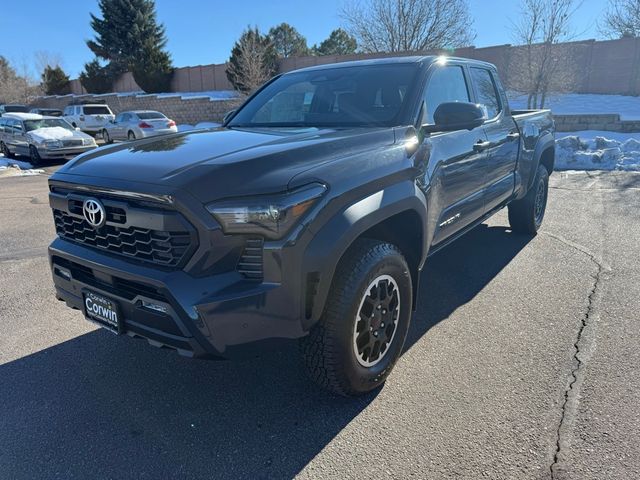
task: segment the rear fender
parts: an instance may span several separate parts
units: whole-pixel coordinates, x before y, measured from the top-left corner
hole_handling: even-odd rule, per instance
[[[525,196],[533,184],[538,167],[541,163],[542,156],[545,151],[550,148],[555,148],[555,141],[553,133],[549,131],[544,131],[538,139],[533,150],[527,150],[526,145],[521,148],[518,169],[520,188],[516,199],[520,199]]]

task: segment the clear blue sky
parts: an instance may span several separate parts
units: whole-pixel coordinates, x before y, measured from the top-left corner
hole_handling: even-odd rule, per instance
[[[240,0],[230,1],[208,0],[156,0],[158,19],[165,24],[169,40],[168,46],[176,66],[183,66],[223,62],[227,60],[233,44],[247,25],[257,25],[262,31],[283,21],[292,24],[307,38],[309,45],[322,41],[335,28],[342,24],[338,13],[346,0],[323,0],[317,3],[306,0]],[[89,12],[98,13],[97,0],[20,0],[7,3],[2,10],[2,35],[5,41],[0,44],[0,53],[18,66],[27,65],[32,68],[35,51],[47,51],[61,56],[63,67],[73,79],[82,69],[84,63],[93,58],[84,41],[94,36],[89,24]],[[507,43],[511,43],[511,22],[518,14],[518,0],[469,0],[477,34],[475,45],[479,47]],[[598,38],[597,19],[606,5],[605,0],[585,0],[574,20],[576,30],[581,33],[578,38]]]

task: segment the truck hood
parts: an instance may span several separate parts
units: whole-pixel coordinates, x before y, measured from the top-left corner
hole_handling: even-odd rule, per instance
[[[104,186],[110,183],[135,189],[137,184],[152,184],[164,187],[168,190],[185,189],[203,203],[225,197],[260,194],[285,190],[293,177],[320,164],[342,158],[394,142],[393,130],[389,128],[325,129],[310,128],[302,129],[219,129],[195,131],[103,147],[84,154],[64,166],[52,179]]]

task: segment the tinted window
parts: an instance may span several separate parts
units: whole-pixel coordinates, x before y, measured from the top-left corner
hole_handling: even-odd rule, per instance
[[[23,105],[7,105],[4,107],[6,113],[14,112],[19,113],[26,113],[29,111],[27,107]]]
[[[161,119],[165,119],[166,117],[162,113],[158,112],[137,112],[137,117],[141,120]]]
[[[408,91],[413,87],[418,69],[416,65],[404,64],[354,66],[305,71],[284,75],[271,83],[238,112],[231,122],[229,126],[261,126],[265,127],[282,126],[308,127],[333,126],[360,126],[379,125],[390,126],[408,122],[408,118],[400,118],[405,114],[405,105]]]
[[[477,92],[478,98],[478,103],[484,106],[487,112],[487,118],[491,119],[497,116],[501,110],[497,92],[491,73],[488,70],[480,68],[471,68],[471,76]]]
[[[106,106],[86,106],[83,108],[85,116],[86,115],[110,115],[111,113],[108,107]]]
[[[433,116],[435,111],[440,104],[451,102],[469,102],[470,98],[462,67],[458,66],[443,66],[436,69],[432,74],[429,79],[425,93],[425,99],[427,110],[426,118],[428,123],[434,124]]]

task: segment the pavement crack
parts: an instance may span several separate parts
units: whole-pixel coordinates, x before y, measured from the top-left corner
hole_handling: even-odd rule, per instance
[[[589,345],[587,330],[591,326],[597,314],[596,303],[600,290],[601,283],[604,273],[610,271],[609,267],[597,256],[591,252],[585,247],[560,236],[547,232],[543,233],[548,236],[586,255],[596,266],[595,273],[591,275],[593,280],[587,299],[587,306],[583,315],[573,346],[574,351],[573,358],[574,365],[570,373],[570,380],[564,392],[564,397],[561,408],[561,417],[556,432],[556,442],[554,455],[550,470],[551,479],[555,480],[563,473],[562,466],[562,454],[569,446],[568,434],[571,430],[578,405],[580,384],[583,377],[586,359],[582,356]]]

